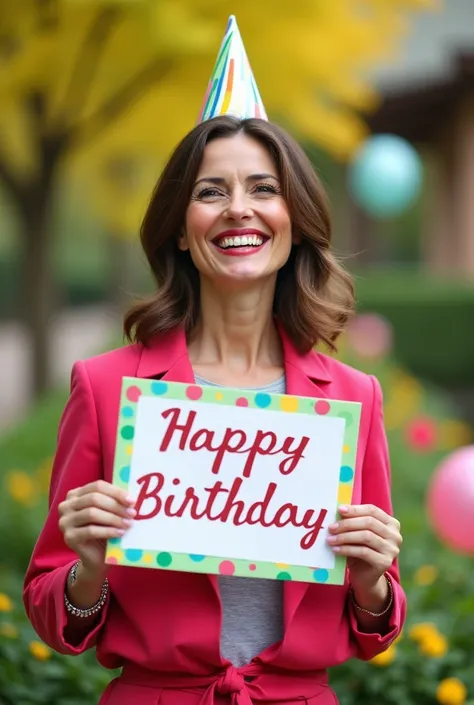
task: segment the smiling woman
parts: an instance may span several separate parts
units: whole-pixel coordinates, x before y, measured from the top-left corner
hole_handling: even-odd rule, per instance
[[[142,225],[141,240],[157,283],[157,291],[151,299],[137,304],[126,316],[125,331],[130,339],[145,343],[156,335],[182,324],[188,333],[196,327],[202,310],[201,297],[214,296],[216,280],[236,291],[245,280],[246,285],[258,282],[258,287],[268,306],[269,301],[295,343],[304,352],[321,342],[332,348],[353,309],[353,287],[351,278],[338,262],[330,249],[331,228],[327,196],[309,160],[298,144],[282,128],[262,120],[220,116],[199,125],[178,145],[161,176]]]
[[[399,582],[397,558],[402,539],[398,522],[392,515],[388,453],[383,423],[380,384],[372,378],[313,349],[320,342],[333,349],[353,309],[353,283],[330,249],[331,232],[326,195],[305,153],[284,130],[268,122],[236,25],[231,18],[201,114],[207,117],[178,144],[160,178],[143,221],[141,241],[157,284],[154,296],[135,305],[125,318],[124,328],[131,344],[73,366],[71,395],[62,419],[51,481],[51,508],[25,580],[25,607],[39,635],[59,652],[75,654],[95,646],[102,665],[124,670],[105,692],[101,705],[206,705],[335,704],[335,697],[328,686],[326,670],[355,656],[367,660],[387,649],[399,633],[405,617],[405,597]],[[306,491],[304,505],[272,505],[272,485],[251,508],[236,500],[233,507],[241,507],[237,521],[306,529],[299,539],[310,544],[320,532],[335,554],[348,558],[344,586],[297,583],[283,565],[278,580],[234,577],[232,562],[223,560],[220,576],[105,565],[105,541],[122,535],[143,517],[142,499],[150,500],[154,512],[209,514],[218,493],[228,493],[232,503],[252,470],[256,454],[275,455],[275,475],[289,473],[304,456],[311,434],[288,436],[280,447],[271,431],[256,428],[246,436],[240,428],[228,428],[221,444],[203,427],[194,429],[194,410],[184,420],[172,409],[167,433],[181,435],[180,443],[215,451],[216,470],[224,453],[239,452],[244,468],[237,463],[224,484],[220,479],[198,495],[188,486],[184,504],[178,490],[179,479],[160,467],[141,478],[143,495],[133,499],[112,483],[117,422],[123,377],[141,377],[253,390],[266,399],[272,393],[314,398],[321,414],[327,413],[333,398],[362,404],[352,506],[339,506],[340,520],[329,526],[316,498]],[[205,529],[216,532],[230,504]],[[201,470],[188,460],[193,475]],[[163,535],[163,556],[169,557]]]

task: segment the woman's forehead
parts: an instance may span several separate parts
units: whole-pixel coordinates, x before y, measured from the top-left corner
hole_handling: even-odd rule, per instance
[[[246,135],[239,134],[235,136],[215,139],[206,146],[198,175],[198,179],[204,176],[223,176],[237,173],[247,176],[251,174],[268,174],[277,177],[278,173],[273,159],[266,147],[256,140]]]

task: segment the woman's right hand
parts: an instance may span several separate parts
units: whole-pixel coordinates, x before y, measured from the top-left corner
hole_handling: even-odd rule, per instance
[[[126,492],[112,484],[101,480],[86,485],[69,491],[64,501],[60,503],[58,508],[60,516],[59,525],[64,537],[65,542],[78,556],[82,564],[82,569],[91,577],[101,579],[107,572],[105,561],[106,541],[111,538],[122,536],[130,526],[136,513],[133,508],[134,500],[127,496]]]

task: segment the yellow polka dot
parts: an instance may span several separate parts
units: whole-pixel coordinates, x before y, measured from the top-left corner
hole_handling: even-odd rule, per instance
[[[296,412],[299,406],[299,402],[298,398],[294,397],[287,396],[283,396],[280,401],[280,407],[283,411],[288,412]]]
[[[352,497],[352,490],[350,485],[344,484],[340,484],[338,492],[338,503],[343,504],[350,504]]]
[[[275,565],[279,568],[285,568],[289,567],[289,564],[283,563],[276,563]]]
[[[215,398],[217,401],[221,401],[223,398],[223,396],[222,392],[218,392],[215,394]]]
[[[350,447],[351,446],[345,445],[343,447],[343,453],[346,454],[350,452]]]
[[[106,559],[107,563],[110,558],[118,560],[119,561],[123,560],[124,555],[122,550],[120,549],[113,549],[113,548],[107,550]]]
[[[148,564],[153,562],[153,556],[149,553],[145,553],[143,556],[142,560],[143,562]]]
[[[133,451],[133,447],[130,443],[126,448],[125,451],[127,455],[131,456]]]

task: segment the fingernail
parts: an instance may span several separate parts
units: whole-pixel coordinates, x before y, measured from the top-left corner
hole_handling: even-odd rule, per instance
[[[124,519],[122,522],[122,524],[128,528],[133,524],[132,520]]]
[[[135,504],[135,499],[129,495],[128,494],[125,498],[125,501],[129,504]]]
[[[347,513],[349,511],[349,507],[345,505],[341,505],[339,508],[339,511],[342,513]]]
[[[117,535],[120,536],[124,535],[125,534],[125,530],[121,529],[117,529],[116,532]]]
[[[334,531],[339,527],[339,523],[335,522],[337,523],[330,524],[328,528],[330,531]]]
[[[342,547],[336,546],[332,546],[332,550],[335,552],[340,552],[341,548]]]
[[[134,517],[137,513],[137,511],[133,508],[130,508],[126,509],[126,514],[129,516]]]
[[[337,537],[333,536],[331,536],[327,538],[327,542],[333,544],[331,543],[335,543],[337,541]]]

